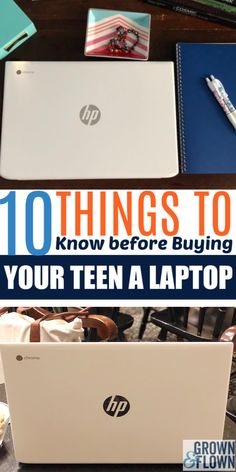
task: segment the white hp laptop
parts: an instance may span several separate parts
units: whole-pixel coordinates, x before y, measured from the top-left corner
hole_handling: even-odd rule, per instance
[[[11,417],[16,459],[24,463],[181,463],[183,439],[222,439],[233,345],[229,343],[79,343],[51,344],[26,344],[4,344],[0,346],[1,350]]]
[[[171,177],[178,173],[178,165],[174,73],[172,62],[104,62],[6,62],[5,77],[0,172],[2,176],[8,179],[30,180],[37,179],[95,179],[118,178],[150,178]]]

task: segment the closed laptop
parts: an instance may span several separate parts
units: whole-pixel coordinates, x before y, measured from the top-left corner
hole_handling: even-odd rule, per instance
[[[178,463],[182,462],[183,439],[221,439],[223,434],[228,387],[232,355],[232,343],[201,343],[40,343],[4,344],[0,346],[2,357],[8,398],[10,409],[15,452],[17,460],[24,463]]]
[[[86,61],[82,62],[6,62],[5,77],[0,172],[2,176],[8,179],[30,180],[45,179],[64,179],[151,178],[170,177],[178,173],[178,164],[174,77],[173,62],[107,62]]]

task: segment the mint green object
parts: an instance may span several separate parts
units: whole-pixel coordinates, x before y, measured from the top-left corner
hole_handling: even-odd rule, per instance
[[[33,23],[30,19],[18,6],[13,0],[0,0],[0,59],[2,59],[19,46],[35,33],[36,29]]]

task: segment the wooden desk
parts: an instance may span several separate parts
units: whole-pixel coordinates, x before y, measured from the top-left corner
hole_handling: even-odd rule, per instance
[[[180,41],[187,42],[236,42],[236,28],[227,27],[194,18],[149,5],[140,0],[95,0],[91,2],[87,0],[15,0],[19,4],[35,23],[38,33],[17,49],[7,58],[11,60],[73,60],[87,60],[83,54],[84,46],[87,12],[89,7],[106,8],[135,11],[145,11],[151,13],[152,18],[150,54],[150,60],[175,60],[175,44]],[[236,188],[236,175],[182,175],[169,179],[123,180],[51,181],[24,182],[8,181],[0,178],[0,189],[17,188],[70,188],[74,189],[91,188],[119,188],[123,189],[142,188]],[[0,64],[0,98],[2,93],[4,69],[4,60]],[[0,99],[0,110],[2,104]]]

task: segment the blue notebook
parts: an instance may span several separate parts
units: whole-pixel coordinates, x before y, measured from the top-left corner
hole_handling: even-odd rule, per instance
[[[178,43],[177,48],[177,67],[178,97],[181,167],[181,171],[185,173],[236,173],[236,131],[229,121],[207,85],[205,78],[212,74],[222,82],[234,106],[236,107],[236,44],[208,44]]]

